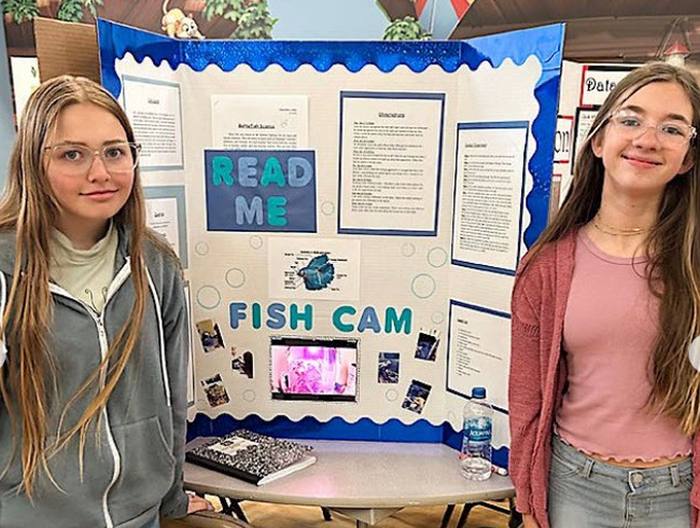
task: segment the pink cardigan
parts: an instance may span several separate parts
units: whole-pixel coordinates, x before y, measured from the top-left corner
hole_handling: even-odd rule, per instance
[[[533,515],[541,528],[549,528],[547,509],[547,494],[553,420],[561,400],[566,376],[566,365],[561,353],[561,346],[564,318],[573,273],[576,233],[572,231],[558,241],[547,246],[523,269],[529,259],[527,254],[520,265],[512,298],[511,357],[509,387],[509,414],[511,438],[509,470],[516,492],[516,510]],[[694,481],[690,496],[693,527],[700,528],[698,513],[700,506],[700,457],[693,456],[693,471]],[[693,453],[700,452],[700,435],[696,434],[693,440]]]

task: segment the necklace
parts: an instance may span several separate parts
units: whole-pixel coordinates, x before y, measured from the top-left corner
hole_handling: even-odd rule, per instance
[[[594,228],[606,234],[614,236],[634,236],[641,235],[649,231],[652,228],[619,228],[605,224],[600,219],[599,214],[596,214],[592,221]]]

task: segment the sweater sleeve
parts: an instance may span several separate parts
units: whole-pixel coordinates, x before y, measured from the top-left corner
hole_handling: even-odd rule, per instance
[[[163,326],[167,367],[171,396],[171,408],[173,428],[173,456],[176,461],[173,484],[161,503],[160,514],[166,517],[182,517],[186,515],[188,503],[188,498],[184,491],[183,467],[184,463],[184,450],[186,439],[187,394],[186,383],[187,353],[187,331],[186,327],[187,321],[184,286],[180,271],[177,267],[173,266],[171,281],[164,284],[163,315]]]
[[[539,310],[541,286],[537,270],[530,268],[527,273],[517,281],[513,293],[511,311],[511,352],[508,395],[509,401],[509,420],[511,439],[509,469],[516,493],[516,509],[522,513],[530,513],[533,509],[530,499],[531,491],[531,466],[542,403],[542,385],[540,365]]]

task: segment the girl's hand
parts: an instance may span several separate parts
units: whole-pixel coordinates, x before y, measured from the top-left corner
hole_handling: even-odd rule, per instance
[[[189,502],[187,510],[187,514],[194,513],[200,511],[213,511],[214,509],[213,505],[207,500],[201,497],[188,493],[189,498]]]
[[[523,517],[523,528],[539,528],[539,524],[538,524],[533,516],[529,514],[524,514]]]

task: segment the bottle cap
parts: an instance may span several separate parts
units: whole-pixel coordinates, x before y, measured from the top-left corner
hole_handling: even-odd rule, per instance
[[[486,391],[485,387],[473,387],[472,390],[471,397],[475,399],[485,399],[486,395]]]

